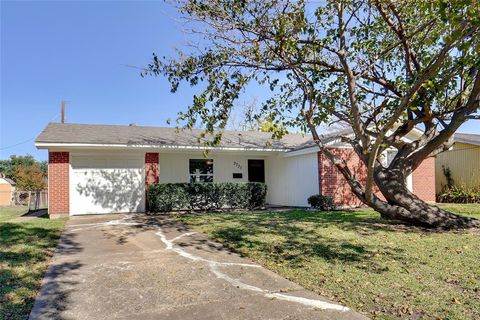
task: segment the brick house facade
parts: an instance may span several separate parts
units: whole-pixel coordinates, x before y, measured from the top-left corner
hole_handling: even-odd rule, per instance
[[[435,187],[436,183],[435,178],[435,157],[429,157],[423,161],[417,169],[413,172],[412,177],[413,193],[417,195],[421,199],[425,201],[431,202],[435,202],[436,198]]]
[[[71,215],[145,212],[147,208],[147,187],[154,183],[190,182],[193,175],[209,174],[214,182],[242,182],[253,181],[250,176],[252,170],[263,170],[258,175],[262,176],[267,186],[267,203],[274,206],[308,207],[308,196],[321,193],[333,197],[337,205],[348,207],[362,206],[361,202],[353,193],[343,177],[318,150],[311,137],[300,134],[288,134],[280,140],[273,140],[270,133],[251,131],[223,131],[221,146],[209,148],[208,161],[203,151],[206,146],[198,139],[203,130],[179,131],[174,128],[104,125],[50,123],[35,141],[37,148],[49,150],[49,213],[51,217]],[[409,178],[407,184],[422,200],[435,201],[435,159],[427,159]],[[333,152],[346,159],[349,167],[361,182],[365,181],[366,171],[353,150],[334,135],[325,138],[325,142]],[[254,168],[250,166],[253,160],[261,165]],[[202,166],[197,165],[201,160],[210,162]],[[411,141],[417,138],[412,136]]]
[[[339,207],[357,207],[363,204],[352,192],[346,180],[343,176],[327,158],[320,152],[318,152],[319,186],[320,194],[331,196]],[[422,200],[430,202],[435,202],[435,158],[431,157],[426,159],[412,174],[412,181],[413,193],[417,195]],[[335,154],[346,160],[348,166],[354,175],[356,176],[360,183],[365,183],[367,174],[366,168],[360,160],[358,156],[352,149],[342,148],[333,148],[329,150]],[[374,187],[374,192],[379,198],[384,200],[383,195],[379,192],[378,188]]]

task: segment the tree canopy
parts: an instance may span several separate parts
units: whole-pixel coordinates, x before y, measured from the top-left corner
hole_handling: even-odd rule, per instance
[[[17,185],[16,186],[18,190],[27,191],[32,191],[41,190],[46,188],[46,181],[48,166],[46,161],[38,161],[31,155],[19,156],[11,155],[9,160],[0,160],[0,172],[2,175],[15,181]]]
[[[35,163],[36,164],[30,165],[20,165],[15,168],[14,179],[15,177],[16,187],[17,189],[23,191],[35,191],[44,190],[47,186],[46,179],[46,175],[41,169],[39,165]]]
[[[452,134],[467,120],[478,115],[480,88],[480,9],[478,1],[407,0],[357,1],[330,0],[314,2],[294,1],[184,0],[178,7],[193,37],[188,47],[178,51],[178,57],[160,58],[155,54],[142,75],[167,76],[175,93],[182,82],[202,88],[188,108],[179,114],[178,121],[188,128],[200,124],[217,138],[206,145],[215,145],[221,140],[221,132],[236,101],[249,83],[255,82],[271,91],[270,99],[265,100],[256,117],[271,122],[269,129],[274,137],[281,137],[288,128],[297,128],[311,133],[319,148],[346,178],[354,193],[364,202],[388,217],[435,226],[454,224],[458,222],[456,217],[422,202],[405,188],[405,179],[427,158],[450,147]],[[368,176],[365,182],[359,181],[350,171],[345,161],[334,154],[324,145],[317,129],[321,124],[341,123],[352,128],[352,133],[342,137],[343,141],[349,143],[368,168]],[[392,162],[386,168],[380,157],[390,147],[398,151]],[[403,138],[414,129],[422,130],[421,137],[412,142]],[[372,188],[375,183],[388,201],[382,201],[373,194]],[[397,180],[395,185],[387,181]]]

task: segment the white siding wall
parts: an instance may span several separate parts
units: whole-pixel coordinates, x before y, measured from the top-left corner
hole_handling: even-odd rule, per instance
[[[212,153],[207,157],[214,160],[214,182],[244,182],[248,181],[248,159],[265,159],[265,178],[268,189],[267,196],[267,203],[275,205],[298,206],[308,206],[307,199],[310,195],[319,194],[318,169],[317,153],[289,157],[277,156],[238,155],[216,154]],[[189,159],[203,159],[203,153],[191,153],[187,154],[175,153],[160,153],[160,183],[179,182],[189,182]],[[233,173],[242,173],[242,179],[232,179]],[[240,169],[235,163],[242,167]]]
[[[231,155],[210,153],[208,156],[209,159],[213,159],[214,181],[217,182],[244,182],[248,181],[248,159],[266,159],[266,157],[253,155],[249,156],[238,154],[240,155]],[[160,153],[160,183],[179,182],[189,182],[189,159],[204,159],[203,153],[192,153],[188,154],[174,153]],[[242,173],[242,179],[233,179],[233,173]],[[268,161],[265,161],[266,172],[268,165]]]
[[[317,153],[301,155],[291,157],[270,157],[268,163],[266,170],[266,180],[268,187],[267,201],[269,204],[293,206],[309,206],[306,199],[311,195],[319,193],[318,164]]]
[[[188,182],[189,158],[184,154],[166,154],[160,153],[159,157],[160,169],[159,167],[160,172],[159,183]]]
[[[436,160],[436,193],[441,192],[442,185],[446,185],[446,180],[443,171],[442,166],[450,168],[455,185],[460,187],[465,186],[471,188],[480,187],[480,146],[456,142],[451,150],[445,151],[437,155]]]

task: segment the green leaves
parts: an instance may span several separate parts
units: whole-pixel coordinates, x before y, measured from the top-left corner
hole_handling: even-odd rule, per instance
[[[150,185],[148,189],[148,203],[150,212],[162,212],[176,210],[198,210],[202,211],[213,210],[225,210],[225,206],[232,209],[245,209],[252,210],[256,208],[260,208],[265,205],[267,189],[266,184],[258,182],[221,182],[219,183],[211,182],[197,183],[163,183]]]
[[[185,0],[178,7],[187,25],[192,24],[192,48],[186,48],[173,58],[154,56],[142,75],[164,76],[170,81],[172,92],[177,92],[183,83],[200,89],[186,109],[180,113],[177,122],[188,128],[201,125],[210,134],[218,128],[225,128],[231,111],[252,81],[269,93],[255,118],[265,120],[265,130],[280,138],[287,129],[307,130],[308,124],[317,126],[339,122],[351,126],[356,124],[377,132],[398,112],[400,125],[412,121],[417,125],[423,121],[424,127],[434,127],[451,115],[471,92],[476,68],[480,68],[479,49],[480,11],[478,1],[468,0],[445,1],[407,0],[401,2],[328,0],[323,2],[306,2],[219,0]],[[346,65],[353,75],[353,90],[349,90]],[[220,141],[221,135],[206,144],[210,146]],[[434,73],[427,72],[437,62]]]

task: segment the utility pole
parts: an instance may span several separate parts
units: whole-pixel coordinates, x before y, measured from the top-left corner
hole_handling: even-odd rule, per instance
[[[65,123],[65,105],[66,103],[63,99],[61,102],[61,123]]]

